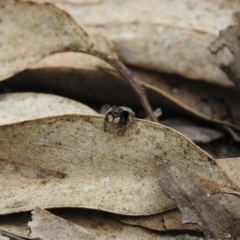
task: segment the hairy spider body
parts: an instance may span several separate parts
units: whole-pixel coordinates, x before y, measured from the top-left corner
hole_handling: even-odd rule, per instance
[[[133,120],[135,116],[135,113],[130,108],[122,106],[118,107],[116,106],[112,106],[107,112],[105,116],[105,122],[110,122],[110,118],[112,118],[112,122],[116,123],[116,124],[120,127],[127,127]],[[119,120],[116,122],[115,121],[117,119]],[[106,128],[105,126],[105,130],[106,132]]]

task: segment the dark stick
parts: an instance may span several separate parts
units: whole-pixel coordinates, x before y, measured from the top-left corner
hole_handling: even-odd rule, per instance
[[[120,72],[122,76],[126,78],[134,92],[135,92],[139,100],[147,114],[150,120],[152,120],[154,122],[158,122],[156,118],[153,113],[153,111],[150,105],[146,95],[145,93],[139,84],[137,79],[133,76],[133,74],[122,62],[117,59],[113,58],[109,55],[106,53],[96,50],[92,48],[87,52],[85,52],[89,54],[99,58],[103,60],[108,63]]]

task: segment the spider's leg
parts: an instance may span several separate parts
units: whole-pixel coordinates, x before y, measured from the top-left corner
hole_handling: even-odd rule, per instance
[[[110,121],[109,120],[109,113],[106,113],[104,120],[106,122]]]
[[[107,132],[107,123],[109,120],[109,114],[111,113],[106,113],[104,120],[104,131]]]
[[[124,136],[125,132],[127,128],[127,126],[124,126],[120,127],[119,131],[118,129],[117,135],[122,136]]]

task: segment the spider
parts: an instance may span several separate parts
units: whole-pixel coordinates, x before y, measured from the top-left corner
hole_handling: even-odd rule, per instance
[[[110,117],[112,118],[112,122],[113,122],[120,126],[118,127],[127,127],[133,120],[135,116],[135,114],[130,108],[122,106],[118,107],[116,106],[112,106],[107,112],[105,116],[104,122],[110,122]],[[104,129],[106,132],[106,123]],[[117,123],[115,120],[115,119],[118,119]]]

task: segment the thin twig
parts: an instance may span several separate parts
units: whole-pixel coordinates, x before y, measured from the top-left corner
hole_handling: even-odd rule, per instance
[[[106,53],[99,51],[93,48],[87,52],[87,53],[99,58],[110,64],[113,67],[119,71],[122,76],[126,78],[131,87],[136,94],[139,100],[146,112],[150,120],[155,121],[153,122],[158,122],[156,118],[153,113],[153,111],[150,105],[146,95],[145,93],[139,84],[137,79],[134,77],[132,72],[120,61],[119,60],[112,57]]]

